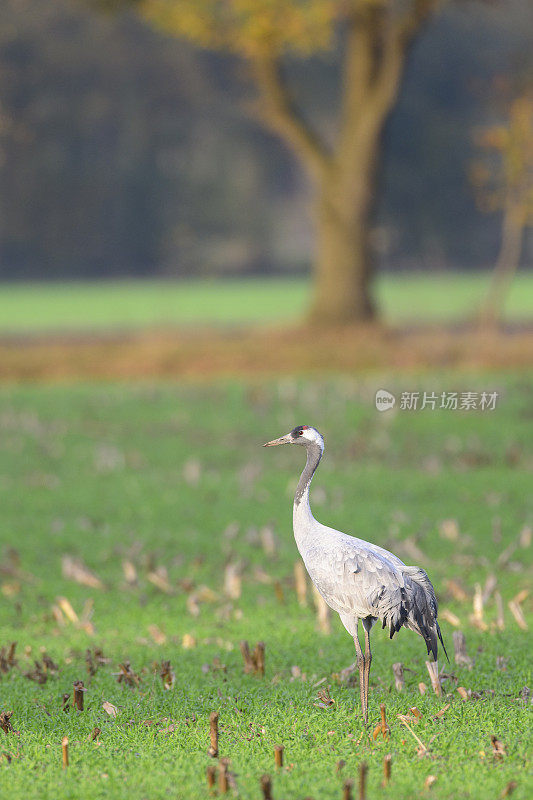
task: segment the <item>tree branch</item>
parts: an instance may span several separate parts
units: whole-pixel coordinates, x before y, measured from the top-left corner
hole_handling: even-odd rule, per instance
[[[396,26],[396,36],[403,41],[403,46],[408,47],[418,35],[430,18],[439,8],[443,4],[443,0],[413,0],[411,9],[403,17]]]
[[[395,15],[393,9],[385,3],[370,4],[364,0],[355,0],[352,12],[347,21],[347,36],[344,69],[344,85],[340,142],[341,151],[349,148],[358,119],[375,117],[376,123],[388,111],[398,92],[409,47],[424,25],[444,0],[411,0],[408,10],[400,15]]]
[[[261,105],[259,111],[265,122],[279,134],[292,148],[308,168],[315,178],[321,179],[330,166],[330,155],[327,148],[304,119],[296,107],[294,101],[283,76],[279,59],[274,55],[262,53],[251,57],[251,64],[256,83],[260,91]]]
[[[359,115],[374,77],[376,33],[382,8],[359,3],[354,9],[347,21],[347,27],[343,73],[342,117],[341,124],[341,140],[346,131],[352,129],[353,122]]]
[[[384,34],[382,62],[375,81],[375,95],[376,111],[381,114],[386,114],[398,93],[404,68],[406,63],[409,49],[425,25],[442,4],[443,0],[413,0],[410,9],[398,20],[391,20]]]

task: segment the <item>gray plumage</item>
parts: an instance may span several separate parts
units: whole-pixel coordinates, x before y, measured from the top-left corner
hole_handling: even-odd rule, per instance
[[[378,546],[323,525],[314,518],[309,503],[309,487],[324,450],[323,438],[316,429],[306,426],[298,426],[285,436],[269,442],[265,446],[289,443],[304,445],[307,451],[307,460],[295,493],[293,512],[293,525],[296,544],[312,581],[327,604],[338,613],[346,629],[354,639],[360,673],[363,716],[367,722],[368,680],[371,659],[369,631],[378,619],[388,629],[390,638],[404,626],[423,636],[429,654],[437,661],[439,640],[443,643],[437,617],[437,601],[433,587],[425,571],[419,567],[405,565],[397,556]],[[359,620],[363,625],[365,636],[365,654],[361,649],[358,638]]]

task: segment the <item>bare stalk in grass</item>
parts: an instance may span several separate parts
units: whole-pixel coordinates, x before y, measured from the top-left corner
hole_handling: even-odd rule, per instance
[[[359,800],[366,800],[366,780],[368,768],[366,762],[361,762],[359,769]]]
[[[64,736],[62,740],[62,757],[63,769],[66,769],[69,765],[69,752],[68,748],[69,746],[69,742],[68,737]]]
[[[90,742],[91,741],[97,741],[98,737],[101,733],[101,729],[99,727],[95,726],[89,737]]]
[[[218,725],[219,713],[215,711],[210,713],[210,746],[208,750],[208,755],[214,758],[218,756]]]
[[[229,789],[228,771],[228,767],[229,763],[228,759],[221,759],[219,762],[219,789],[220,793],[227,793]]]
[[[216,778],[216,766],[211,765],[206,768],[206,778],[209,791],[214,791],[214,789]]]
[[[483,592],[480,584],[476,582],[473,601],[473,613],[471,616],[471,622],[482,631],[486,631],[488,628],[487,624],[484,619],[484,603]]]
[[[438,662],[434,662],[426,661],[426,665],[434,692],[439,697],[441,696],[442,692],[441,684],[439,675]]]
[[[387,754],[384,758],[383,765],[383,771],[384,775],[382,784],[385,788],[390,781],[391,777],[391,770],[392,758],[391,754]]]
[[[403,669],[403,665],[400,661],[392,665],[392,670],[394,675],[395,683],[395,687],[397,691],[401,692],[405,687],[405,683]]]
[[[285,600],[283,588],[282,583],[278,580],[274,580],[274,591],[276,598],[277,602],[284,605]]]
[[[240,641],[240,648],[241,654],[243,658],[244,664],[244,673],[246,674],[250,673],[254,671],[254,665],[249,648],[249,644],[246,640]]]
[[[386,708],[384,703],[380,703],[381,725],[381,732],[384,739],[388,738],[390,733],[390,729],[387,723],[386,718]]]
[[[307,581],[305,568],[302,561],[298,560],[294,565],[294,572],[295,586],[298,602],[301,607],[307,607]]]
[[[83,681],[75,681],[73,685],[74,692],[73,695],[73,705],[80,711],[84,711],[84,694],[86,690],[84,687]]]
[[[496,627],[501,631],[505,630],[504,610],[502,597],[499,591],[495,591],[494,597],[496,608]]]
[[[349,779],[346,779],[343,784],[343,800],[353,800],[353,796],[352,792],[353,786],[353,780]]]
[[[320,594],[313,584],[313,596],[317,614],[318,627],[321,632],[329,635],[331,631],[330,616],[330,608]]]
[[[471,669],[473,665],[472,657],[471,659],[466,652],[466,641],[464,633],[461,631],[454,631],[453,634],[454,656],[455,662],[458,666],[466,666]]]
[[[427,751],[427,748],[422,741],[413,730],[407,721],[404,715],[399,714],[398,717],[400,721],[409,731],[419,745],[419,752],[424,755]]]
[[[253,660],[256,673],[263,677],[265,673],[265,643],[261,641],[257,642],[253,655]]]
[[[521,605],[528,596],[528,590],[523,590],[516,595],[508,604],[508,607],[512,614],[518,626],[523,630],[528,630],[528,626],[522,611]]]
[[[264,800],[273,800],[272,795],[272,785],[270,776],[268,774],[264,774],[260,780],[260,784]]]

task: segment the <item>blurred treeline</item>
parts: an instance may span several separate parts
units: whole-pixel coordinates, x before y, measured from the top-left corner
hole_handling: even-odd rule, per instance
[[[188,275],[293,272],[307,269],[312,249],[306,183],[289,153],[245,113],[254,96],[242,63],[196,50],[185,43],[154,33],[132,15],[104,16],[73,0],[0,0],[0,278],[52,278],[127,275]],[[474,2],[450,8],[423,34],[412,55],[401,100],[388,127],[375,241],[382,266],[431,269],[453,266],[467,269],[490,264],[497,254],[500,233],[497,218],[479,213],[468,180],[473,127],[498,115],[498,102],[530,79],[533,71],[533,5],[527,0],[509,0],[487,6]],[[296,92],[306,110],[330,135],[339,63],[334,52],[289,65]]]

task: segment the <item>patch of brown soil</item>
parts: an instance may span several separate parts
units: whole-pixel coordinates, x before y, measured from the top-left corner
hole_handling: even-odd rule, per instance
[[[305,328],[230,330],[204,329],[200,331],[150,331],[117,335],[35,336],[0,339],[0,380],[9,381],[161,378],[189,377],[194,378],[236,375],[283,374],[334,371],[339,372],[378,369],[418,370],[430,368],[485,369],[533,367],[533,328],[510,329],[502,332],[482,332],[467,328],[429,328],[393,329],[376,326],[319,330]]]

